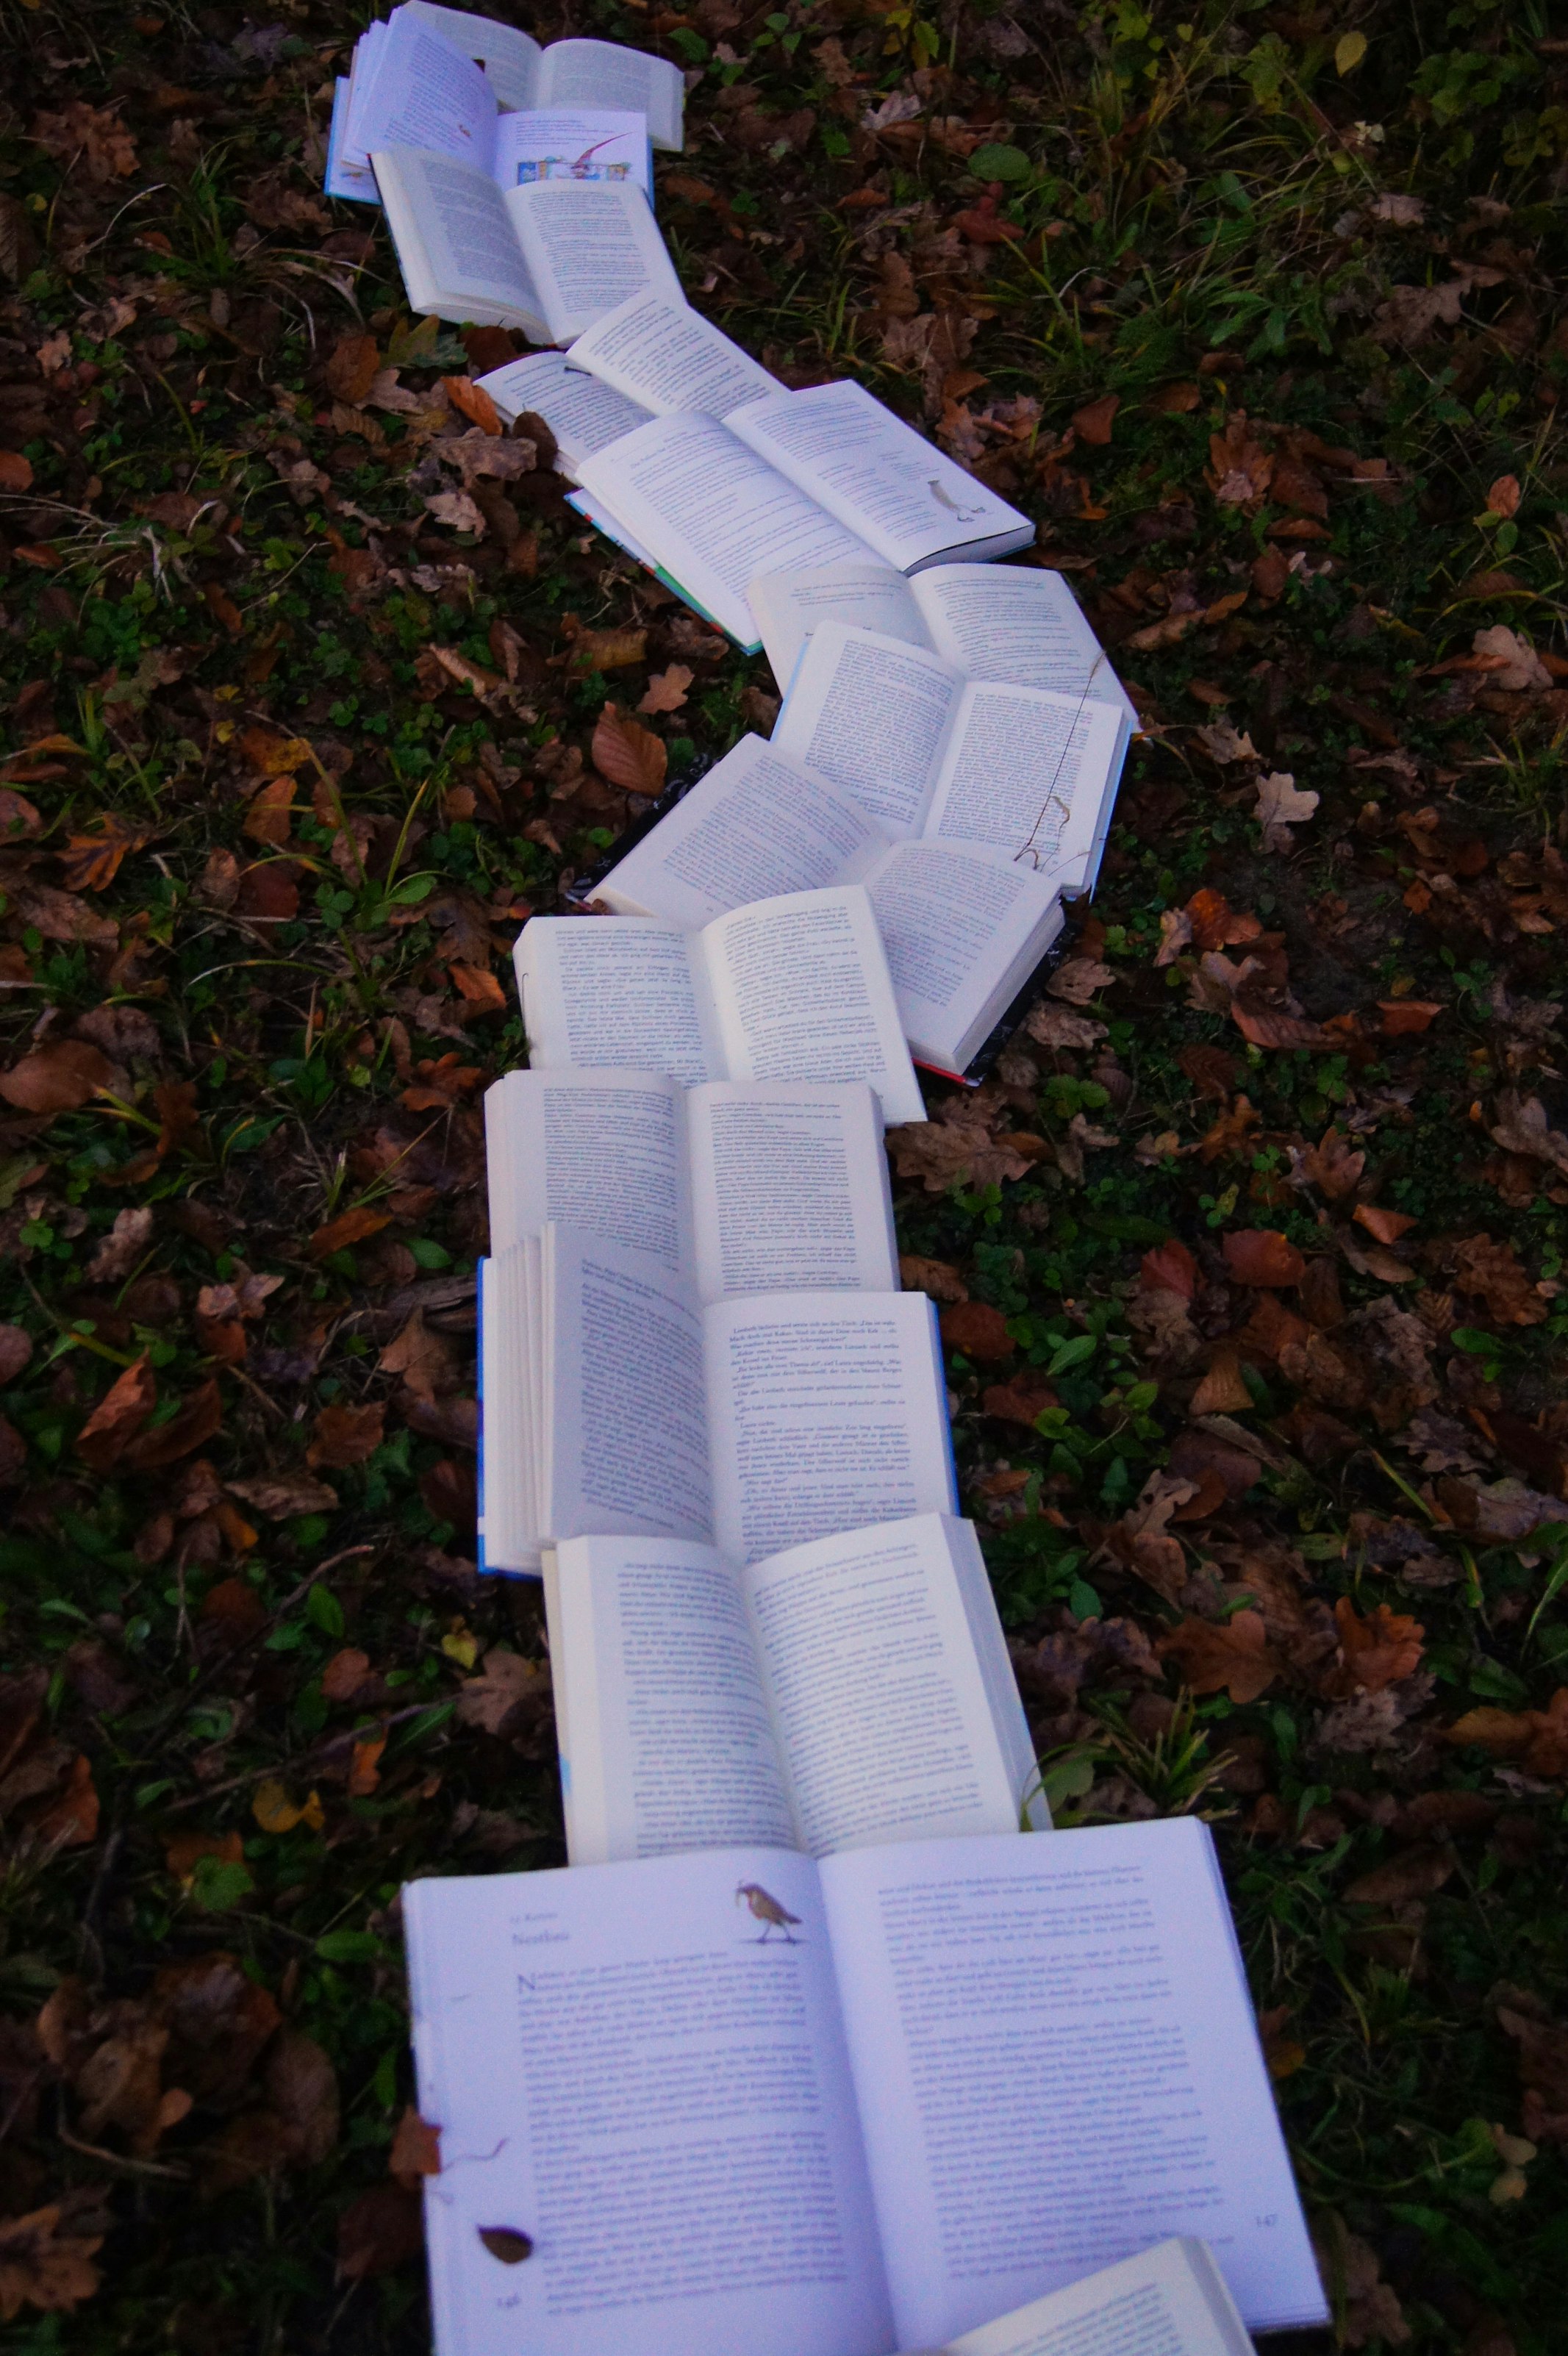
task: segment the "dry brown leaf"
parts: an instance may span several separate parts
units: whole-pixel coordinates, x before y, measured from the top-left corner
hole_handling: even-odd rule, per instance
[[[117,1213],[111,1231],[101,1239],[86,1267],[84,1273],[89,1281],[117,1284],[125,1279],[146,1248],[152,1235],[155,1215],[150,1207],[125,1208]]]
[[[903,1289],[921,1291],[939,1302],[952,1304],[967,1301],[970,1296],[967,1286],[958,1269],[947,1263],[914,1255],[901,1255],[898,1263]]]
[[[1240,1611],[1222,1625],[1190,1617],[1159,1640],[1158,1652],[1176,1661],[1183,1681],[1197,1695],[1224,1690],[1239,1707],[1258,1699],[1282,1672],[1283,1665],[1268,1642],[1264,1621],[1257,1612]]]
[[[1075,1005],[1085,1005],[1099,993],[1112,985],[1118,978],[1113,969],[1102,962],[1090,958],[1077,958],[1065,960],[1051,976],[1047,985],[1048,994]]]
[[[488,436],[501,437],[504,433],[503,423],[489,392],[467,376],[443,378],[443,388],[453,407]]]
[[[154,828],[128,823],[117,814],[109,811],[96,819],[91,831],[71,835],[59,856],[62,883],[71,891],[104,891],[115,878],[124,859],[154,839]]]
[[[399,1334],[382,1349],[377,1363],[380,1371],[402,1376],[408,1389],[417,1397],[427,1400],[452,1387],[458,1371],[455,1354],[444,1337],[426,1329],[423,1311],[416,1308]]]
[[[98,1089],[111,1085],[114,1069],[101,1050],[83,1040],[65,1040],[32,1052],[0,1076],[0,1097],[20,1111],[51,1118],[88,1103]]]
[[[1243,1413],[1251,1411],[1255,1402],[1241,1377],[1239,1355],[1235,1350],[1221,1347],[1215,1352],[1210,1367],[1196,1389],[1189,1403],[1188,1412],[1195,1417],[1217,1413]]]
[[[1168,1290],[1189,1303],[1196,1297],[1199,1273],[1197,1262],[1189,1249],[1176,1238],[1173,1237],[1144,1254],[1140,1267],[1140,1281],[1145,1291]]]
[[[337,1493],[329,1484],[304,1474],[263,1474],[226,1483],[228,1491],[269,1520],[283,1521],[308,1515],[336,1511],[339,1501]]]
[[[606,704],[595,729],[591,748],[594,766],[610,784],[647,798],[656,798],[663,788],[667,769],[667,751],[662,740],[620,711],[614,701]]]
[[[340,337],[328,358],[325,372],[328,389],[336,400],[354,409],[361,408],[373,390],[381,369],[381,358],[375,338],[367,333],[350,333]]]
[[[1290,830],[1313,817],[1321,798],[1316,791],[1298,790],[1291,773],[1273,772],[1258,781],[1254,815],[1262,829],[1262,850],[1276,853],[1292,849],[1294,841]]]
[[[13,1323],[0,1323],[0,1388],[9,1383],[27,1368],[34,1354],[34,1344],[31,1337],[23,1327]]]
[[[290,837],[295,785],[293,776],[286,773],[274,776],[257,792],[248,805],[242,830],[250,840],[276,848],[286,844]]]
[[[637,708],[639,712],[653,715],[678,711],[685,704],[694,674],[689,667],[680,664],[671,664],[662,672],[652,675]]]
[[[990,1304],[968,1299],[949,1304],[940,1311],[939,1321],[944,1344],[979,1364],[996,1364],[1015,1355],[1018,1345],[1008,1332],[1004,1314]]]
[[[95,1472],[107,1473],[119,1460],[133,1439],[151,1415],[156,1403],[156,1385],[150,1360],[145,1355],[120,1375],[91,1412],[77,1438],[77,1451]]]
[[[1121,404],[1121,397],[1108,392],[1073,412],[1071,423],[1079,439],[1091,446],[1106,446],[1112,442],[1114,419]]]
[[[442,2173],[440,2146],[441,2127],[424,2119],[413,2105],[407,2106],[400,2119],[388,2158],[389,2173],[413,2190],[422,2179]]]
[[[499,1736],[506,1730],[514,1711],[523,1705],[531,1708],[549,1684],[548,1672],[517,1654],[493,1647],[486,1656],[481,1674],[464,1682],[457,1699],[457,1715],[460,1722]]]
[[[1231,1277],[1239,1283],[1253,1287],[1283,1288],[1300,1284],[1306,1265],[1301,1253],[1280,1231],[1263,1230],[1229,1231],[1221,1239],[1223,1254]]]
[[[340,1215],[314,1232],[308,1241],[307,1249],[312,1258],[322,1259],[339,1250],[367,1239],[391,1224],[391,1214],[375,1210],[368,1205],[359,1205]]]
[[[315,1421],[312,1440],[306,1451],[306,1462],[312,1468],[347,1469],[365,1462],[382,1442],[385,1409],[381,1401],[358,1406],[336,1400],[321,1409]]]
[[[104,2238],[102,2233],[82,2235],[62,2230],[62,2209],[58,2203],[18,2217],[0,2218],[0,2320],[11,2322],[26,2304],[46,2312],[71,2312],[100,2287],[101,2275],[92,2261]]]
[[[1359,1615],[1350,1598],[1342,1596],[1336,1602],[1335,1617],[1344,1657],[1344,1678],[1334,1690],[1377,1692],[1416,1673],[1423,1655],[1424,1627],[1412,1618],[1393,1612],[1386,1603],[1379,1603],[1365,1619]]]

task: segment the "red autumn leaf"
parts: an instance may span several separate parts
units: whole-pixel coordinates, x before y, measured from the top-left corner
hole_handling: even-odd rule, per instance
[[[980,1363],[995,1363],[1015,1355],[1017,1345],[1008,1331],[1004,1313],[991,1305],[974,1301],[967,1301],[945,1306],[939,1314],[942,1337],[946,1345]]]
[[[221,1425],[221,1398],[216,1377],[201,1385],[182,1402],[175,1414],[165,1422],[137,1434],[124,1451],[120,1460],[124,1469],[134,1472],[159,1470],[173,1463],[215,1436]]]
[[[1079,440],[1093,446],[1106,446],[1112,442],[1114,419],[1121,404],[1120,395],[1103,394],[1072,413],[1072,425]]]
[[[1335,1618],[1345,1659],[1344,1683],[1349,1690],[1375,1692],[1414,1674],[1423,1657],[1424,1627],[1412,1617],[1394,1613],[1386,1603],[1380,1603],[1363,1620],[1348,1597],[1341,1596],[1335,1606]]]
[[[1354,1222],[1366,1229],[1380,1244],[1391,1245],[1417,1223],[1411,1215],[1398,1213],[1373,1204],[1359,1204],[1353,1213]]]
[[[82,1107],[99,1088],[111,1083],[113,1068],[102,1052],[84,1040],[66,1040],[34,1051],[0,1076],[0,1097],[20,1111],[49,1117]]]
[[[1383,1034],[1394,1036],[1424,1032],[1444,1010],[1441,1002],[1408,999],[1378,1002]]]
[[[502,421],[491,397],[485,389],[466,376],[461,378],[448,377],[442,380],[444,389],[454,408],[489,435],[500,436],[504,431]]]
[[[300,896],[294,862],[287,861],[266,861],[251,865],[242,872],[234,905],[236,915],[254,922],[276,923],[290,921],[299,913]]]
[[[18,451],[0,450],[0,489],[16,494],[25,493],[32,487],[33,469],[26,455]]]
[[[663,789],[667,768],[667,751],[662,740],[620,711],[614,701],[606,704],[595,729],[591,750],[594,765],[610,784],[647,798],[655,798]]]
[[[454,982],[468,1006],[482,1012],[505,1012],[507,1001],[499,981],[489,969],[462,964],[454,964],[448,968]]]
[[[156,1381],[149,1358],[144,1355],[120,1375],[89,1417],[77,1439],[77,1451],[94,1472],[108,1473],[151,1415],[156,1403]]]
[[[153,840],[153,828],[130,825],[113,812],[97,820],[91,831],[71,835],[60,855],[62,881],[70,891],[103,891],[113,882],[126,856]]]
[[[1139,1277],[1143,1290],[1153,1291],[1167,1290],[1190,1302],[1195,1297],[1198,1281],[1197,1263],[1188,1248],[1176,1238],[1173,1237],[1144,1255]]]
[[[1222,1239],[1222,1250],[1230,1274],[1237,1282],[1253,1287],[1280,1288],[1299,1284],[1306,1268],[1303,1255],[1277,1230],[1247,1230],[1227,1233]]]
[[[313,1259],[321,1260],[338,1251],[367,1239],[391,1224],[391,1214],[376,1210],[368,1205],[360,1205],[352,1208],[316,1230],[308,1239],[307,1251]]]
[[[293,776],[285,772],[274,777],[257,792],[249,803],[242,830],[249,839],[277,849],[289,840],[295,787]]]

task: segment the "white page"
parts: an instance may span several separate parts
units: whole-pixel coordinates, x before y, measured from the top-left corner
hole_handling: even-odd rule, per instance
[[[703,1312],[714,1472],[716,1540],[728,1559],[749,1563],[821,1537],[922,1513],[957,1511],[944,1381],[933,1306],[923,1294],[858,1295],[822,1292],[773,1294],[716,1304]]]
[[[526,1272],[521,1253],[511,1252],[481,1259],[478,1271],[480,1440],[478,1473],[480,1569],[525,1574],[538,1568],[537,1521],[531,1504],[528,1387],[523,1365]]]
[[[733,430],[898,570],[909,573],[950,548],[995,541],[1024,546],[1035,537],[1032,524],[854,381],[782,392],[736,417]]]
[[[746,585],[746,596],[778,685],[788,692],[802,647],[821,623],[836,621],[915,645],[933,645],[908,578],[896,569],[880,563],[841,564],[811,572],[760,573]],[[942,567],[936,576],[957,568]]]
[[[1208,2239],[1245,2319],[1254,2330],[1321,2321],[1324,2306],[1205,1825],[1182,1818],[1016,1838],[993,1837],[857,1853],[823,1864],[822,1878],[900,2346],[935,2344],[1176,2233]]]
[[[755,626],[745,600],[745,584],[757,570],[798,567],[865,558],[863,543],[737,441],[725,425],[706,416],[660,417],[590,459],[581,473],[586,490],[603,499],[660,564],[688,587],[703,607],[744,645],[755,643]]]
[[[545,1305],[543,1422],[547,1462],[541,1537],[559,1541],[583,1535],[659,1536],[713,1543],[712,1493],[702,1315],[693,1288],[666,1273],[650,1257],[552,1225],[542,1238]]]
[[[480,68],[448,39],[408,11],[395,13],[375,56],[372,82],[355,105],[352,127],[355,145],[370,153],[401,146],[443,154],[489,176],[494,172],[498,96]]]
[[[870,1081],[889,1124],[927,1117],[907,1047],[875,916],[863,888],[853,884],[833,889],[790,894],[751,904],[716,920],[700,936],[707,962],[729,1076],[754,1081]]]
[[[594,377],[570,369],[564,354],[551,351],[531,354],[488,373],[477,381],[489,394],[504,422],[510,423],[525,411],[542,417],[557,439],[557,469],[575,478],[587,457],[649,421],[649,412]]]
[[[414,1882],[403,1889],[420,2112],[442,2126],[443,2174],[427,2179],[425,2203],[436,2342],[441,2356],[888,2356],[895,2348],[814,1866],[781,1848],[746,1847],[640,1862]],[[536,2245],[527,2264],[509,2266],[490,2256],[478,2236],[499,2224],[526,2233]],[[747,1888],[768,1897],[794,1924],[774,1928],[750,1912]]]
[[[539,102],[557,107],[586,105],[639,112],[646,116],[654,145],[675,151],[682,147],[685,77],[674,63],[624,46],[585,38],[558,40],[544,52],[539,87]]]
[[[1037,871],[1069,890],[1082,883],[1107,787],[1117,773],[1125,738],[1117,711],[1090,700],[1025,689],[976,684],[966,689],[955,712],[924,828],[929,836],[993,843],[1008,852],[1024,854]]]
[[[850,795],[895,838],[919,833],[950,719],[964,688],[963,675],[940,657],[895,638],[836,622],[825,622],[813,632],[799,665],[771,739],[779,750]]]
[[[495,129],[495,176],[500,185],[518,185],[542,179],[625,183],[639,187],[650,203],[652,197],[651,160],[646,120],[641,113],[582,108],[578,110],[532,110],[501,114]]]
[[[1206,2244],[1194,2239],[1173,2238],[950,2342],[942,2356],[1253,2356],[1253,2346]]]
[[[723,1054],[707,999],[705,974],[689,935],[665,925],[632,918],[594,919],[535,916],[525,926],[513,950],[532,1064],[536,1066],[613,1067],[663,1072],[688,1083],[725,1076]]]
[[[1013,988],[1006,985],[1033,944],[1036,961],[1061,926],[1060,902],[1054,883],[991,844],[918,841],[892,845],[864,881],[882,937],[905,1033],[917,1050],[940,1048],[939,1062],[957,1052],[959,1044],[1000,989],[1007,991],[993,1018],[998,1019],[1027,977],[1021,971]]]
[[[897,1291],[899,1280],[880,1107],[874,1091],[865,1084],[817,1087],[716,1083],[693,1088],[686,1097],[698,1290],[704,1302],[749,1292],[833,1289]]]
[[[515,1070],[492,1086],[485,1097],[490,1248],[499,1254],[552,1222],[648,1253],[671,1275],[693,1277],[691,1205],[687,1189],[685,1092],[681,1083],[653,1071]]]
[[[736,343],[682,299],[674,302],[656,293],[636,294],[602,318],[575,343],[569,357],[574,367],[587,370],[657,416],[698,412],[716,419],[779,390],[778,380]]]
[[[336,78],[323,186],[327,195],[342,200],[379,203],[374,176],[362,151],[349,152],[350,79],[342,76]]]
[[[752,1842],[793,1848],[798,1844],[737,1572],[710,1547],[672,1540],[586,1537],[566,1542],[556,1550],[553,1597],[561,1641],[551,1640],[555,1692],[570,1696],[572,1791],[569,1857],[573,1867]]]
[[[958,1580],[945,1516],[932,1513],[795,1547],[752,1565],[743,1581],[800,1845],[815,1857],[872,1843],[1017,1831],[1023,1792],[1002,1749]]]
[[[638,842],[598,887],[596,896],[619,913],[650,915],[696,930],[715,916],[752,901],[830,885],[862,854],[881,851],[886,837],[848,796],[810,776],[763,740],[748,733]]]
[[[522,30],[481,15],[436,5],[436,0],[403,0],[403,5],[393,12],[394,17],[406,16],[424,24],[481,65],[503,108],[521,109],[534,106],[537,73],[542,52],[539,44]]]
[[[403,147],[375,151],[372,162],[412,307],[442,316],[497,324],[515,323],[542,335],[544,331],[542,299],[517,241],[502,193],[486,174],[438,154]]]
[[[956,562],[931,568],[914,584],[913,597],[928,626],[930,642],[972,680],[1050,690],[1112,704],[1135,726],[1137,716],[1062,573],[1040,567]]]
[[[550,180],[509,187],[502,198],[520,245],[533,271],[554,341],[566,343],[605,313],[635,294],[655,287],[674,303],[682,299],[679,281],[642,189],[626,183]]]

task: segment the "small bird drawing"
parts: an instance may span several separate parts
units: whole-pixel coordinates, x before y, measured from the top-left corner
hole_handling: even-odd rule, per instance
[[[797,1944],[789,1926],[799,1923],[800,1919],[789,1912],[761,1886],[753,1882],[742,1882],[736,1887],[736,1902],[745,1901],[753,1917],[762,1922],[763,1928],[757,1944],[766,1944],[773,1929],[780,1929],[787,1943]]]
[[[938,479],[929,477],[927,486],[935,500],[961,521],[967,522],[978,519],[985,512],[982,507],[961,504],[953,499]]]

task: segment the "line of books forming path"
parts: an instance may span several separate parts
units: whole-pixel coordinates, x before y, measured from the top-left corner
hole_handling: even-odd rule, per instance
[[[914,1063],[961,1078],[1062,926],[1062,895],[1092,887],[1135,714],[1058,573],[993,562],[1029,545],[1034,527],[853,381],[791,391],[687,304],[653,217],[652,147],[681,147],[683,78],[669,62],[591,39],[540,45],[492,19],[410,0],[360,38],[334,108],[328,190],[383,206],[413,307],[550,345],[482,379],[502,419],[542,418],[583,515],[775,670],[784,699],[770,742],[748,734],[631,845],[596,888],[596,916],[531,919],[514,952],[531,1060],[487,1098],[491,1256],[481,1265],[481,1568],[543,1579],[570,1866],[561,1871],[418,1881],[404,1893],[421,2110],[443,2134],[426,2216],[439,2356],[1246,2356],[1249,2332],[1320,2322],[1326,2312],[1273,2103],[1210,1833],[1191,1818],[1050,1835],[1027,1729],[974,1531],[959,1515],[940,1339],[930,1301],[900,1290],[883,1129],[926,1117]]]

